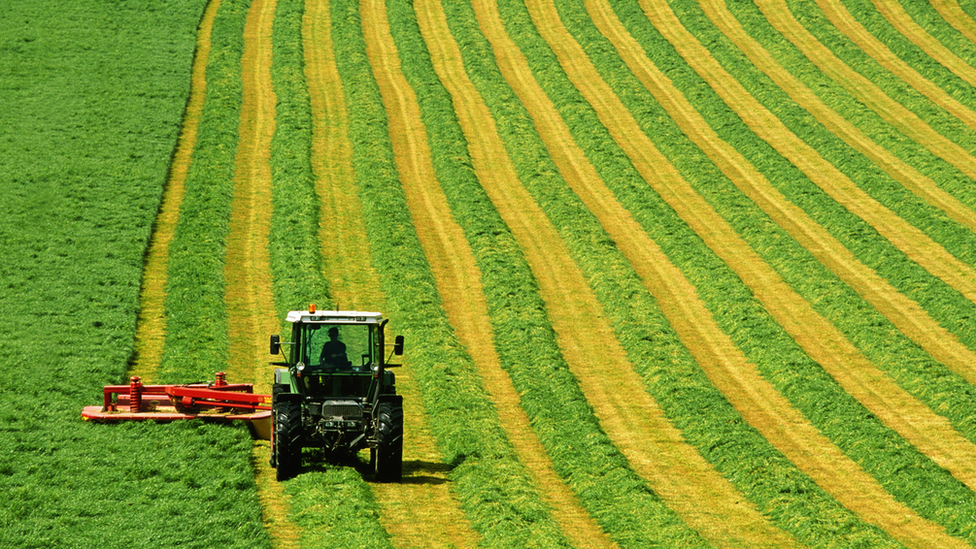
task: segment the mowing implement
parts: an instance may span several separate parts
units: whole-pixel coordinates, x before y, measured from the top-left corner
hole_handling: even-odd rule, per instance
[[[85,406],[81,416],[86,420],[104,422],[143,420],[168,421],[190,419],[209,421],[246,421],[257,438],[271,440],[271,464],[279,481],[293,477],[301,471],[305,447],[319,449],[318,455],[333,461],[342,460],[366,448],[370,449],[370,467],[379,482],[400,481],[402,473],[403,416],[402,397],[396,393],[395,375],[387,369],[400,365],[387,363],[384,328],[388,320],[379,313],[352,311],[317,311],[313,304],[306,311],[290,311],[286,320],[292,324],[291,340],[286,342],[277,335],[270,336],[270,353],[277,356],[285,348],[284,361],[272,363],[275,367],[272,395],[254,394],[251,383],[229,384],[223,373],[217,372],[215,381],[177,385],[144,385],[138,376],[131,377],[129,385],[105,386],[103,406]],[[403,353],[403,336],[396,336],[390,357]]]
[[[82,412],[83,419],[101,422],[112,422],[142,420],[168,421],[190,419],[201,419],[207,421],[246,421],[257,438],[269,440],[271,436],[271,395],[253,393],[253,385],[249,383],[233,384],[227,383],[225,373],[218,372],[213,383],[202,382],[179,385],[144,385],[138,376],[130,377],[130,384],[105,386],[103,390],[103,406],[86,406]]]

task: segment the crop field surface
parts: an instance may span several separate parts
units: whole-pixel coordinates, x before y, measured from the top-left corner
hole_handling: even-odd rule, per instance
[[[0,547],[228,547],[309,548],[976,547],[976,4],[970,0],[182,0],[16,0],[0,19],[0,358]],[[308,458],[296,478],[277,483],[267,441],[253,440],[246,427],[185,422],[105,425],[81,421],[81,407],[101,402],[102,387],[139,375],[145,382],[182,383],[212,378],[216,371],[270,393],[268,335],[287,332],[284,314],[314,303],[321,309],[382,311],[407,344],[396,386],[404,399],[403,481],[375,483],[365,452],[339,464]]]

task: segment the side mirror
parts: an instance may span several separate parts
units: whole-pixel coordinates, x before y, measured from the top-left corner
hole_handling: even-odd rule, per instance
[[[403,354],[404,342],[404,336],[398,334],[395,339],[394,350],[395,355],[399,356]]]
[[[279,354],[281,345],[280,340],[280,335],[272,335],[270,338],[270,354],[275,355]]]

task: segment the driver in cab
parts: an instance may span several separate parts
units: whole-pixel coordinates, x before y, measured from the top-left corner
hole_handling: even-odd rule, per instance
[[[345,367],[349,367],[351,363],[349,361],[346,354],[346,345],[342,342],[338,340],[339,329],[335,327],[330,327],[328,331],[329,340],[324,345],[321,351],[320,358],[320,363],[324,366],[336,368]]]

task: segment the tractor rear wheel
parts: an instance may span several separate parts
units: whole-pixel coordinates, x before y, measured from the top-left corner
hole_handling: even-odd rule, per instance
[[[276,477],[278,481],[283,481],[293,477],[299,472],[301,461],[301,446],[300,442],[301,426],[301,410],[299,402],[291,402],[287,401],[277,402],[274,406],[274,429],[272,443],[272,460],[276,467]]]
[[[399,482],[402,477],[403,412],[401,403],[383,402],[378,406],[378,419],[376,431],[377,446],[371,451],[371,459],[376,475],[376,480],[380,482]]]

